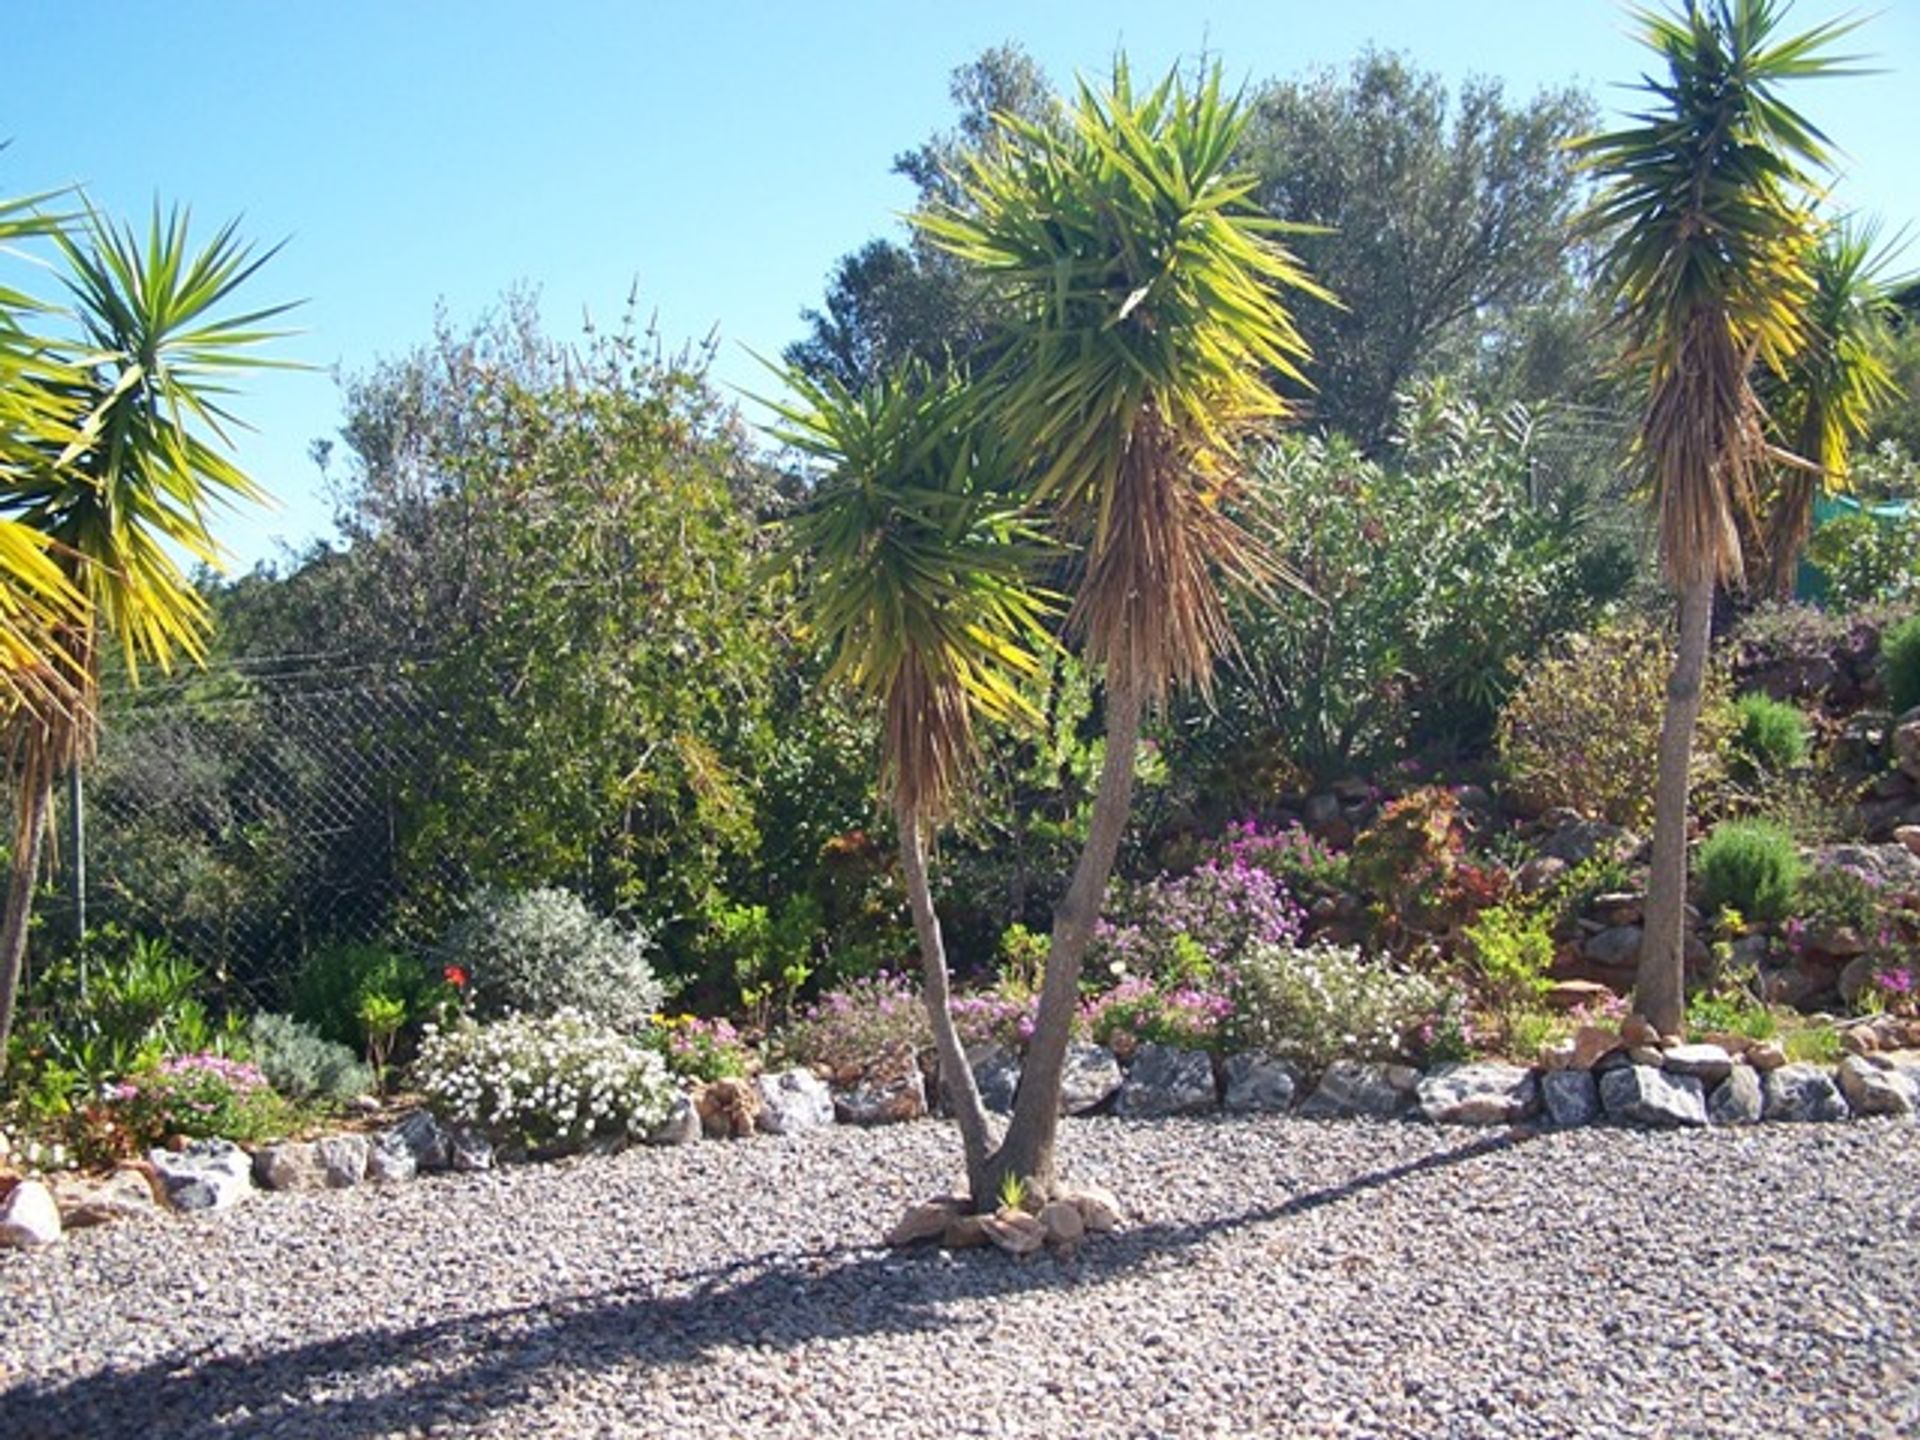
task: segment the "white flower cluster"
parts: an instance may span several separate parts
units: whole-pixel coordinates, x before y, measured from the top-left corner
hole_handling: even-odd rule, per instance
[[[607,1029],[575,1011],[565,1010],[550,1016],[511,1015],[493,1022],[425,1033],[413,1073],[433,1109],[453,1123],[474,1125],[502,1140],[542,1147],[578,1147],[594,1137],[640,1137],[662,1123],[670,1109],[676,1089],[660,1055],[640,1042]]]
[[[1320,1069],[1337,1059],[1388,1060],[1402,1053],[1410,1034],[1434,1017],[1445,1001],[1443,987],[1434,980],[1364,956],[1357,948],[1318,942],[1305,947],[1255,946],[1237,966],[1235,985],[1236,1020],[1239,1038],[1249,1047]]]

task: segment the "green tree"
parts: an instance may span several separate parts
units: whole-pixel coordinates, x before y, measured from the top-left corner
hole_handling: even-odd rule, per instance
[[[13,476],[5,497],[14,517],[48,539],[51,555],[86,602],[82,616],[61,626],[57,637],[81,703],[55,712],[16,707],[8,720],[17,827],[4,927],[0,929],[0,1048],[10,1027],[54,781],[93,749],[97,724],[94,703],[106,647],[111,642],[136,683],[143,663],[163,668],[204,656],[209,608],[182,565],[182,559],[215,566],[222,555],[208,521],[219,505],[264,498],[258,487],[222,452],[233,417],[223,406],[235,373],[270,364],[255,349],[276,335],[262,327],[287,306],[229,315],[220,312],[272,253],[256,257],[229,223],[198,251],[191,247],[184,213],[154,213],[144,239],[94,213],[82,234],[58,234],[80,335],[64,347],[68,371],[51,379],[53,393],[76,419],[80,438],[56,449],[50,444]]]
[[[1497,81],[1471,78],[1453,99],[1438,76],[1418,72],[1401,57],[1368,49],[1347,70],[1270,83],[1260,92],[1241,157],[1260,177],[1255,199],[1268,213],[1325,230],[1294,242],[1302,259],[1343,304],[1304,306],[1298,323],[1317,360],[1308,405],[1317,428],[1346,432],[1371,452],[1382,448],[1395,425],[1395,396],[1414,378],[1451,368],[1475,373],[1494,362],[1504,374],[1484,378],[1499,399],[1536,400],[1573,391],[1590,375],[1594,347],[1571,225],[1581,186],[1565,143],[1591,127],[1592,104],[1578,89],[1544,91],[1525,104],[1509,103]]]
[[[996,141],[967,159],[956,204],[937,204],[916,220],[929,237],[981,271],[1010,327],[992,421],[1037,463],[1031,499],[1083,553],[1067,631],[1102,674],[1106,746],[1086,843],[1057,911],[1036,1026],[1009,1129],[987,1164],[989,1180],[1018,1177],[1038,1196],[1055,1189],[1054,1143],[1062,1072],[1084,956],[1129,813],[1142,712],[1180,686],[1204,686],[1231,633],[1221,581],[1254,585],[1273,578],[1259,543],[1233,518],[1242,489],[1242,442],[1288,414],[1267,376],[1299,380],[1306,349],[1280,296],[1287,291],[1323,296],[1251,201],[1255,180],[1233,164],[1247,116],[1238,103],[1221,96],[1218,70],[1191,86],[1176,74],[1137,94],[1122,62],[1106,95],[1083,86],[1064,128],[1001,117]]]
[[[1755,585],[1781,601],[1792,597],[1799,559],[1812,532],[1815,498],[1822,490],[1847,486],[1852,446],[1865,435],[1874,409],[1896,393],[1881,347],[1890,303],[1877,275],[1881,264],[1874,252],[1875,229],[1840,220],[1821,228],[1811,259],[1813,294],[1804,319],[1804,342],[1780,374],[1761,373],[1762,394],[1777,440],[1799,463],[1777,465],[1746,562]]]
[[[1741,533],[1767,453],[1764,411],[1751,380],[1756,362],[1780,370],[1800,348],[1813,287],[1809,270],[1812,183],[1805,168],[1826,163],[1826,137],[1778,97],[1784,82],[1836,72],[1823,49],[1849,26],[1833,23],[1793,37],[1777,34],[1782,8],[1772,0],[1689,0],[1678,12],[1640,14],[1641,38],[1662,60],[1667,74],[1642,82],[1651,104],[1625,128],[1584,138],[1578,146],[1602,184],[1584,224],[1602,242],[1601,276],[1616,302],[1633,359],[1649,383],[1639,440],[1657,514],[1662,568],[1679,601],[1678,642],[1659,746],[1652,869],[1635,1001],[1662,1033],[1680,1031],[1684,1014],[1682,956],[1689,762],[1700,707],[1714,588],[1742,578]]]
[[[1024,688],[1042,669],[1037,653],[1049,644],[1045,602],[1024,577],[1031,543],[1008,482],[1013,472],[1005,447],[970,413],[977,397],[960,383],[911,365],[856,394],[830,379],[815,383],[796,371],[787,377],[800,402],[784,409],[787,441],[828,469],[809,504],[789,522],[788,541],[807,568],[806,609],[833,661],[830,677],[844,680],[881,710],[881,761],[922,964],[924,996],[945,1082],[961,1133],[970,1187],[976,1199],[992,1195],[991,1128],[951,1017],[947,957],[927,873],[928,832],[949,815],[962,781],[976,759],[980,722],[1036,719]]]

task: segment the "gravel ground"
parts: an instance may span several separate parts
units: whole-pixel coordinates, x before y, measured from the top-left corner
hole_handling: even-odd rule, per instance
[[[1403,1124],[1222,1119],[1166,1122],[1068,1121],[1061,1142],[1067,1172],[1115,1188],[1137,1219],[1072,1260],[876,1250],[872,1239],[909,1202],[952,1184],[957,1141],[938,1123],[697,1146],[333,1193],[261,1197],[233,1212],[87,1231],[48,1251],[0,1258],[0,1437],[85,1437],[706,1436],[1912,1436],[1920,1433],[1920,1127],[1879,1123],[1657,1134],[1603,1128],[1528,1138]]]

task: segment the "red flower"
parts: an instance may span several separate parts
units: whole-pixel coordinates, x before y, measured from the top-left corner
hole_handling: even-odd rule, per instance
[[[448,964],[443,969],[443,978],[451,985],[457,988],[463,988],[468,984],[469,976],[467,971],[463,966],[456,964]]]

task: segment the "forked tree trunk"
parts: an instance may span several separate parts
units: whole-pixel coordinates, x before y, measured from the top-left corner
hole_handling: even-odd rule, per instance
[[[904,803],[895,808],[907,892],[922,961],[924,998],[936,1046],[941,1082],[946,1090],[962,1136],[969,1187],[976,1204],[992,1190],[987,1181],[991,1138],[989,1124],[972,1070],[965,1057],[951,1013],[948,969],[942,933],[932,901],[926,868],[925,845],[919,813]]]
[[[989,1206],[1006,1177],[1019,1177],[1031,1198],[1042,1199],[1056,1191],[1055,1142],[1065,1059],[1073,1020],[1078,1007],[1081,970],[1129,814],[1143,699],[1134,683],[1109,679],[1106,697],[1106,750],[1090,821],[1089,833],[1065,896],[1056,909],[1035,1031],[1025,1056],[1012,1119],[1005,1137],[988,1164],[989,1188],[974,1193],[976,1207]]]
[[[1635,987],[1635,1008],[1663,1034],[1679,1033],[1685,1020],[1684,974],[1689,772],[1696,726],[1701,708],[1714,585],[1710,579],[1690,583],[1680,594],[1678,642],[1659,742],[1652,861],[1642,945]]]
[[[39,777],[20,799],[26,808],[17,830],[4,921],[0,926],[0,1073],[4,1073],[9,1039],[14,1018],[26,949],[33,894],[43,852],[46,823],[51,804],[52,777],[43,766]]]

